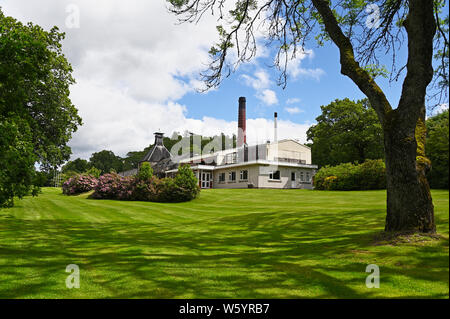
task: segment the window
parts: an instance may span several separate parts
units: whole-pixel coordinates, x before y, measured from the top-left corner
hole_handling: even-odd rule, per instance
[[[221,183],[225,182],[225,173],[220,173],[219,176],[219,182],[223,182]]]
[[[296,181],[296,173],[295,172],[291,172],[291,181]]]
[[[241,181],[245,181],[248,180],[248,172],[247,170],[244,170],[240,171],[240,179]]]
[[[225,160],[226,164],[232,164],[236,163],[237,159],[237,154],[235,151],[234,153],[228,154],[226,155]]]
[[[304,176],[304,172],[300,172],[300,181],[303,182],[305,181]]]
[[[269,177],[269,179],[274,180],[280,180],[280,171],[276,171],[274,172],[270,172]]]
[[[306,174],[306,181],[309,182],[311,181],[310,174],[308,171]]]
[[[229,172],[229,181],[236,181],[236,172],[232,171],[234,172]]]

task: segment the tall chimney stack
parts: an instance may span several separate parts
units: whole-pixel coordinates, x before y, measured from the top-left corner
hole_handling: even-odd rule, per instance
[[[237,146],[238,148],[244,146],[242,145],[246,145],[246,98],[244,97],[240,97],[239,100],[239,105],[238,126],[238,133]]]
[[[275,112],[274,115],[274,143],[277,143],[278,142],[277,131],[277,112]]]

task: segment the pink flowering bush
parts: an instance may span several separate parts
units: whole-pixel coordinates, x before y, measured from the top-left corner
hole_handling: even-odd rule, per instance
[[[200,191],[197,179],[190,168],[187,166],[185,167],[180,167],[178,175],[174,178],[169,178],[159,179],[151,174],[141,174],[131,177],[123,177],[114,173],[106,174],[100,177],[96,186],[92,198],[97,199],[105,199],[128,200],[140,201],[161,202],[184,202],[196,198]]]
[[[82,174],[78,174],[70,178],[65,182],[64,182],[62,186],[63,194],[68,195],[76,195],[88,192],[92,190],[97,186],[98,180],[94,176]]]
[[[115,173],[109,173],[99,177],[98,182],[94,189],[95,191],[91,198],[100,199],[108,199],[131,200],[133,194],[132,183],[134,179],[133,177],[123,177]]]

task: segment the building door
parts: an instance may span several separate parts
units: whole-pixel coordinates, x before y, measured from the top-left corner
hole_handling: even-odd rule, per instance
[[[206,189],[211,188],[212,185],[211,174],[210,172],[201,172],[200,177],[201,175],[200,184],[201,182],[201,187],[202,189]]]
[[[291,172],[291,188],[296,188],[296,174],[295,172]]]

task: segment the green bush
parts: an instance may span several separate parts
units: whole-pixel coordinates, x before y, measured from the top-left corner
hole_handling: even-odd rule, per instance
[[[142,163],[139,169],[137,176],[139,180],[146,180],[150,179],[153,175],[153,170],[150,164],[151,163],[145,162],[143,163]]]
[[[97,167],[92,167],[88,169],[85,173],[87,175],[93,176],[94,177],[98,179],[99,178],[101,174],[101,170],[96,168]]]
[[[368,160],[361,164],[346,163],[331,167],[332,166],[326,166],[320,169],[314,177],[314,187],[318,190],[364,190],[383,189],[386,187],[385,168],[385,163],[381,160]]]
[[[199,194],[200,190],[198,183],[198,180],[189,166],[190,165],[184,165],[178,168],[178,172],[174,179],[174,185],[180,189],[176,190],[183,201],[188,201],[194,199]]]

